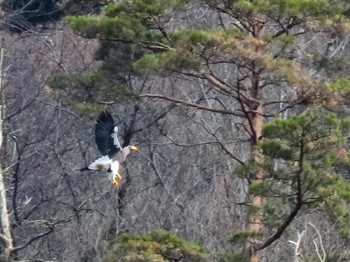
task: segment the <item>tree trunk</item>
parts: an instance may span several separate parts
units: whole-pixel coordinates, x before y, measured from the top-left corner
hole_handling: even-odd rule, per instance
[[[256,109],[257,114],[254,115],[252,119],[252,125],[254,129],[254,134],[252,143],[251,148],[251,158],[257,163],[262,163],[263,159],[263,155],[261,151],[257,146],[258,143],[261,138],[262,134],[262,129],[264,122],[264,117],[262,116],[263,110],[263,106],[259,105]],[[262,206],[263,201],[262,196],[256,195],[249,195],[249,201],[253,209],[258,210],[248,214],[248,224],[247,229],[249,233],[256,234],[260,233],[262,228],[261,214],[260,210]],[[252,236],[246,241],[245,246],[245,250],[251,254],[251,262],[258,262],[259,258],[256,251],[254,250],[254,246],[260,244],[260,240],[256,237]],[[264,170],[260,169],[250,181],[251,184],[258,184],[264,181],[265,175]]]
[[[2,165],[0,162],[0,215],[2,232],[0,232],[0,237],[4,245],[4,251],[0,258],[2,262],[3,261],[7,262],[11,261],[11,253],[13,249],[13,241],[12,237],[11,232],[10,220],[7,207],[7,203],[6,190],[4,178],[4,174],[2,169]],[[1,99],[0,110],[0,152],[1,152],[3,145],[3,99],[2,95],[3,91],[2,81],[3,79],[3,72],[2,68],[3,60],[4,50],[5,49],[1,48],[0,59],[0,95]]]

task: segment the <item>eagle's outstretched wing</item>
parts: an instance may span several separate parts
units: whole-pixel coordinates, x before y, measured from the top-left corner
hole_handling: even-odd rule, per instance
[[[107,111],[103,111],[99,116],[95,127],[95,140],[98,148],[102,155],[102,156],[109,155],[113,152],[110,151],[117,151],[117,149],[113,144],[113,139],[111,135],[114,131],[114,121],[111,114]]]

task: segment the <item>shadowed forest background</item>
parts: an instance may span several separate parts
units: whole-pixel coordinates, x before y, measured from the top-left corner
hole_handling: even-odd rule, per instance
[[[11,261],[303,261],[349,261],[350,195],[347,148],[350,83],[349,6],[345,1],[269,1],[268,7],[261,1],[78,1],[2,0],[1,5],[1,33],[3,54],[1,96],[4,139],[2,145],[1,160],[8,215],[2,216],[0,250],[3,256],[7,245],[3,224],[5,218],[9,220],[12,240]],[[121,170],[123,179],[119,187],[113,186],[103,172],[78,171],[100,156],[94,141],[95,119],[103,109],[111,112],[119,128],[122,145],[136,144],[140,152],[130,154]],[[151,233],[140,238],[122,234],[137,235]]]

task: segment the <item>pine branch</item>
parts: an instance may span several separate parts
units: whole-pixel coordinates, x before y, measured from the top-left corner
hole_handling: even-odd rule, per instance
[[[294,17],[291,17],[287,26],[283,26],[279,20],[278,22],[281,27],[281,30],[280,30],[273,35],[273,38],[276,38],[282,35],[283,34],[288,33],[288,31],[292,29],[294,27],[300,24],[301,22],[302,21],[298,20],[296,16],[292,16]]]
[[[237,90],[234,88],[230,86],[229,86],[224,82],[223,81],[212,74],[203,74],[204,78],[216,87],[220,88],[219,89],[232,96],[237,100],[241,99],[241,100],[243,103],[248,105],[253,103],[257,103],[258,101],[252,98],[249,98],[244,95],[241,92],[239,96],[236,94],[241,90],[237,89]]]
[[[296,173],[297,181],[296,203],[295,206],[292,211],[282,225],[277,229],[275,233],[262,244],[257,247],[254,248],[254,252],[255,251],[261,250],[267,247],[273,243],[278,239],[279,239],[286,229],[291,223],[295,218],[304,204],[305,204],[303,197],[304,192],[302,192],[302,188],[301,179],[300,177],[304,169],[304,152],[305,146],[304,135],[306,134],[302,134],[300,142],[300,146],[298,164],[299,165],[298,170]]]
[[[267,247],[271,245],[273,243],[278,239],[279,239],[285,230],[291,223],[295,218],[303,205],[303,202],[297,202],[295,206],[292,211],[282,225],[277,229],[275,233],[262,244],[254,248],[254,251],[257,251],[262,250]]]

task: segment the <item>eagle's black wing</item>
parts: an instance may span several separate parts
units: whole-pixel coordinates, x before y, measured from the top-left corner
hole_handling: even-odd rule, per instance
[[[113,140],[111,136],[113,132],[114,126],[114,121],[111,114],[107,111],[103,111],[99,116],[95,127],[95,139],[97,146],[99,150],[103,156],[111,153],[110,152],[110,151],[114,151],[115,146],[113,146]]]

